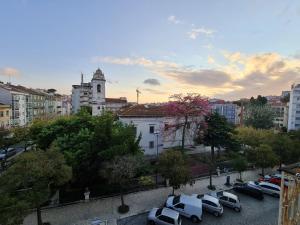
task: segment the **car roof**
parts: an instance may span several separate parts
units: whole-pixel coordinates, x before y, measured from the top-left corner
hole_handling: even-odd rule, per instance
[[[177,219],[179,217],[179,213],[178,212],[168,208],[163,208],[162,213],[160,214],[165,215],[169,217]]]
[[[219,204],[219,200],[216,198],[212,196],[205,194],[202,199],[205,200],[207,200],[213,202],[217,204]]]
[[[236,200],[239,198],[237,196],[231,193],[227,192],[223,192],[223,196],[225,196]]]
[[[279,186],[271,183],[265,182],[260,182],[259,185],[264,185],[273,187],[277,188],[281,188]]]
[[[185,204],[197,206],[197,207],[201,206],[202,203],[201,199],[199,199],[195,197],[183,194],[180,197],[180,202]]]

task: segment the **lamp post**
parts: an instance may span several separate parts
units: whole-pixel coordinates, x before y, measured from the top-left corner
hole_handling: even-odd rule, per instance
[[[159,152],[158,143],[158,139],[159,131],[155,131],[154,134],[155,136],[156,134],[156,165],[158,162],[158,156]],[[156,187],[158,183],[158,170],[156,166]]]

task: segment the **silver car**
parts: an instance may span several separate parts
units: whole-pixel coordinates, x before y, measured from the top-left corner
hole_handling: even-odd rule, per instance
[[[260,187],[263,193],[271,195],[275,197],[280,197],[280,192],[281,188],[277,185],[271,183],[265,182],[253,182],[259,187]]]
[[[231,193],[223,191],[218,191],[220,192],[211,192],[208,194],[219,199],[219,202],[224,206],[226,206],[233,209],[238,212],[242,211],[241,210],[241,205],[238,196],[235,195]]]
[[[206,195],[193,195],[202,200],[202,205],[203,209],[217,217],[221,216],[223,213],[223,208],[218,199],[218,198],[205,194]]]
[[[178,212],[168,208],[154,208],[149,212],[148,217],[148,224],[151,225],[181,225],[181,218]]]

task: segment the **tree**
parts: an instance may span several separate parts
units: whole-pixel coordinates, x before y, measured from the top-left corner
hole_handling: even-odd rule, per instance
[[[214,187],[212,184],[212,174],[215,168],[215,148],[218,148],[227,146],[228,144],[232,139],[233,138],[231,134],[234,130],[230,123],[229,124],[224,116],[222,116],[216,112],[215,112],[205,117],[206,126],[207,126],[202,135],[201,133],[197,139],[197,143],[202,143],[207,146],[211,146],[211,150],[210,171],[209,169],[210,177],[210,181],[209,188],[213,189]]]
[[[279,133],[280,134],[275,135],[271,141],[271,146],[274,152],[275,152],[279,159],[279,169],[281,169],[282,165],[282,163],[290,162],[292,161],[291,156],[293,156],[293,154],[291,154],[293,150],[293,143],[292,141],[287,135]]]
[[[187,128],[190,124],[194,124],[199,125],[199,123],[203,118],[203,116],[207,115],[210,111],[209,103],[207,98],[202,96],[198,94],[188,94],[185,96],[181,94],[177,94],[170,97],[171,100],[165,105],[165,112],[167,116],[175,117],[175,123],[170,126],[170,130],[174,132],[178,130],[182,130],[181,139],[181,148],[184,149],[186,134]],[[196,135],[196,130],[200,128],[197,125],[194,130]]]
[[[238,171],[240,175],[240,179],[242,182],[242,172],[246,170],[247,168],[247,161],[243,156],[239,155],[235,157],[233,161],[233,165],[234,169]]]
[[[174,196],[174,190],[180,188],[180,185],[185,184],[189,181],[190,175],[190,173],[187,167],[185,160],[181,151],[174,150],[170,149],[162,153],[159,157],[158,166],[158,170],[162,176],[166,179],[169,179],[170,185],[174,188],[172,192]]]
[[[24,212],[29,209],[36,208],[37,216],[37,224],[42,225],[41,210],[41,205],[45,203],[57,188],[71,179],[71,168],[66,165],[63,155],[58,152],[54,145],[48,151],[33,151],[24,153],[17,157],[16,162],[2,174],[0,178],[0,202],[4,201],[7,205],[11,203],[18,202],[14,210],[20,208],[20,212]],[[0,217],[7,221],[19,221],[21,217],[25,217],[25,213],[17,213],[16,218],[7,218],[13,216],[11,213],[5,214],[6,210],[0,210],[0,213],[4,213]]]
[[[244,145],[245,148],[249,147],[253,148],[257,147],[261,144],[268,143],[273,139],[274,133],[272,130],[256,129],[252,127],[239,127],[237,128],[236,129],[236,133],[234,134],[235,138],[239,140],[240,143]]]
[[[139,165],[138,161],[136,157],[131,155],[127,155],[125,156],[118,156],[113,160],[112,161],[107,163],[105,170],[100,171],[100,173],[104,174],[104,176],[108,179],[109,183],[119,185],[120,189],[121,206],[118,207],[119,212],[123,213],[128,212],[129,208],[124,202],[124,189],[132,180],[135,176],[139,167]]]
[[[255,164],[262,169],[262,174],[264,177],[264,169],[266,168],[275,166],[278,161],[278,159],[276,155],[272,150],[272,149],[269,145],[265,144],[262,144],[259,146],[254,150]]]
[[[24,145],[24,150],[26,151],[28,146],[31,139],[29,132],[29,128],[27,127],[16,127],[12,129],[13,136],[15,141],[17,142],[15,143],[22,143],[23,147]]]
[[[256,99],[253,97],[250,98],[250,103],[253,105],[263,105],[267,104],[267,98],[260,95],[258,95]]]
[[[246,126],[251,126],[258,129],[269,129],[274,126],[273,125],[274,113],[272,109],[269,105],[263,104],[256,104],[250,103],[245,107],[244,120]]]

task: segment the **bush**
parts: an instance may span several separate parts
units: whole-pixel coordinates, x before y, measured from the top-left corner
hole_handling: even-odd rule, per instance
[[[142,186],[151,186],[155,184],[155,182],[154,182],[152,177],[150,176],[141,176],[139,179],[139,184]]]

